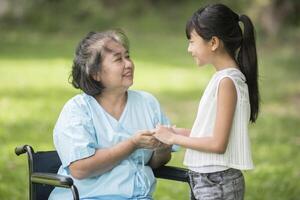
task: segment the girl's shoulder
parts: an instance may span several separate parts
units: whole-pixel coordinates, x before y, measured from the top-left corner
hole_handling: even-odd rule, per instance
[[[223,78],[230,78],[233,82],[237,88],[247,88],[246,79],[244,75],[239,69],[233,68],[228,68],[217,72],[216,75],[215,81],[217,88]]]
[[[233,68],[228,68],[217,75],[216,88],[217,91],[221,82],[224,78],[230,78],[235,86],[237,94],[240,100],[241,99],[248,99],[248,86],[246,82],[246,79],[244,75],[239,69]]]
[[[233,81],[239,80],[245,82],[246,80],[245,76],[244,75],[239,69],[235,68],[227,68],[222,70],[221,70],[217,72],[216,71],[216,75],[217,79],[221,79],[225,77],[229,77],[229,78],[233,79]]]

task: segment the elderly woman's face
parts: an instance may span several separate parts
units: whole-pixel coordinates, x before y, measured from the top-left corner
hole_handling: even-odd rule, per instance
[[[105,90],[112,89],[118,89],[118,88],[127,90],[133,83],[134,69],[134,65],[129,56],[128,50],[118,43],[112,40],[109,40],[106,45],[106,49],[108,49],[103,56],[102,65],[100,71],[97,75],[96,80],[101,81],[105,88]]]

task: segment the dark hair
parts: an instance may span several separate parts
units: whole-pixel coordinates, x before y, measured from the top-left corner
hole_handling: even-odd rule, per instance
[[[214,35],[224,42],[223,43],[226,50],[229,54],[238,64],[241,71],[246,76],[246,82],[248,86],[251,111],[250,121],[255,122],[257,118],[259,110],[259,101],[260,101],[258,85],[258,75],[257,56],[254,32],[254,27],[249,17],[245,15],[239,15],[223,4],[212,4],[214,5],[209,5],[196,11],[186,25],[186,35],[189,40],[191,33],[194,29],[200,37],[201,36],[204,40],[209,41]],[[243,31],[238,23],[243,22]]]
[[[109,50],[105,46],[108,41],[112,40],[121,44],[129,51],[129,42],[127,37],[123,31],[119,29],[100,32],[90,32],[81,40],[76,49],[75,56],[73,62],[72,71],[70,75],[69,80],[75,88],[80,89],[87,94],[93,96],[101,94],[104,87],[102,83],[94,79],[93,76],[97,74],[101,68],[101,64],[103,59],[104,52]]]

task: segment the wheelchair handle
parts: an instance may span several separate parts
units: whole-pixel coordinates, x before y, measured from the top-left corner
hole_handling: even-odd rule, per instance
[[[18,155],[18,156],[27,152],[27,149],[28,145],[21,145],[23,146],[19,146],[15,148],[15,154]]]

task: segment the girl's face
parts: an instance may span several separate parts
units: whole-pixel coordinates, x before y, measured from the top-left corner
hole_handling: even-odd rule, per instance
[[[130,59],[128,50],[120,44],[116,42],[111,40],[112,41],[107,42],[106,47],[110,50],[105,53],[103,57],[101,69],[97,75],[95,80],[101,81],[105,88],[105,90],[123,89],[127,90],[133,83],[134,69],[134,65],[131,59]]]
[[[211,46],[209,42],[204,40],[201,36],[200,37],[194,29],[191,33],[191,37],[190,38],[188,47],[188,51],[192,56],[195,60],[198,66],[202,66],[210,63],[212,55]]]

